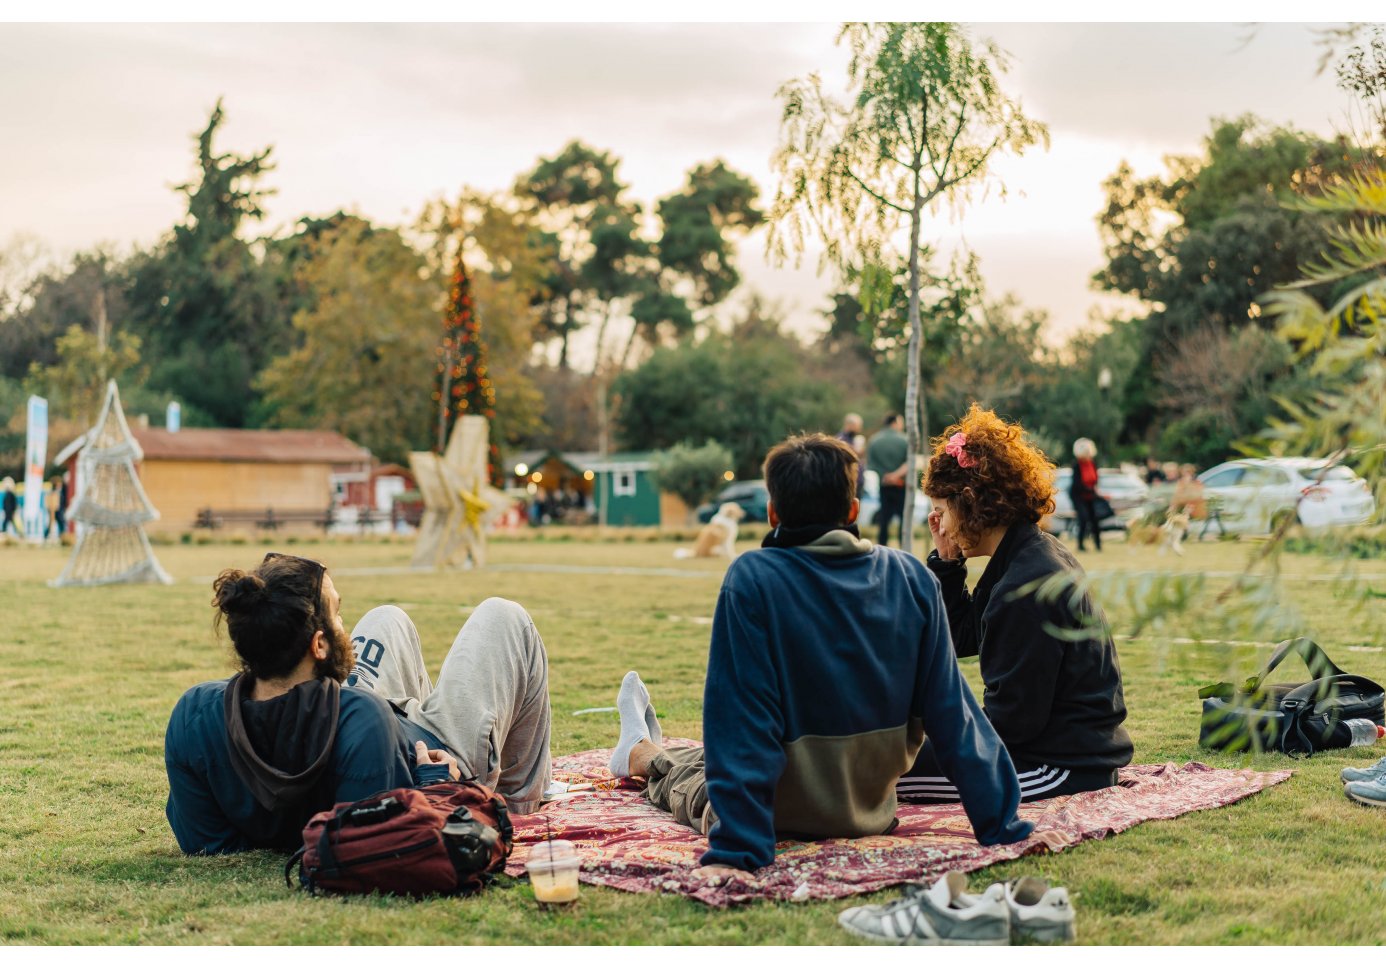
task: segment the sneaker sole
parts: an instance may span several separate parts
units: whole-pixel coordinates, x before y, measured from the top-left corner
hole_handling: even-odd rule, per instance
[[[993,939],[917,938],[912,936],[904,938],[888,938],[864,932],[839,920],[839,925],[848,933],[858,938],[877,944],[896,946],[1007,946],[1010,942],[1009,936]]]
[[[1012,932],[1012,938],[1016,941],[1044,944],[1069,943],[1076,940],[1076,927],[1072,921],[1058,924],[1035,926],[1029,926]]]
[[[1365,798],[1352,791],[1344,790],[1345,793],[1348,798],[1356,802],[1367,806],[1379,808],[1386,808],[1386,801]]]

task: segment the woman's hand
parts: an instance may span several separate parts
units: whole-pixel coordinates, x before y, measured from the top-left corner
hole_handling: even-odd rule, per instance
[[[433,750],[427,749],[426,744],[421,740],[416,742],[415,750],[416,754],[416,762],[419,766],[442,763],[447,765],[449,776],[454,781],[460,780],[460,768],[456,759],[449,752],[442,750]]]
[[[941,520],[942,512],[936,509],[928,514],[928,523],[935,546],[940,558],[953,560],[963,557],[962,550],[951,538],[941,531]]]

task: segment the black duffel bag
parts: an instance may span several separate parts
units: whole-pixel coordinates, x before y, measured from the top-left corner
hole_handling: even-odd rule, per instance
[[[1361,718],[1386,726],[1386,688],[1365,677],[1343,673],[1313,640],[1301,637],[1279,643],[1263,669],[1239,687],[1223,681],[1198,690],[1203,706],[1199,743],[1208,749],[1235,751],[1272,751],[1306,756],[1319,751],[1350,746],[1350,732],[1344,721]],[[1298,654],[1310,672],[1310,682],[1269,685],[1264,681],[1290,653]]]

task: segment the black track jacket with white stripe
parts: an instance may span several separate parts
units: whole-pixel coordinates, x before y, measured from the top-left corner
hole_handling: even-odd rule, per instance
[[[957,656],[978,656],[984,685],[983,710],[1015,760],[1083,770],[1114,769],[1131,763],[1133,743],[1122,725],[1126,714],[1117,652],[1102,612],[1085,591],[1074,603],[1073,588],[1042,588],[1057,575],[1084,576],[1081,566],[1061,543],[1032,523],[1018,522],[1008,529],[972,593],[966,589],[966,563],[941,559],[935,550],[926,562],[940,583]]]

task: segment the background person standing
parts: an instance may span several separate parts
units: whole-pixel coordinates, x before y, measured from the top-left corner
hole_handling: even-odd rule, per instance
[[[858,457],[858,470],[856,486],[856,495],[859,500],[862,496],[865,482],[867,447],[867,442],[863,432],[863,418],[857,413],[847,413],[843,420],[843,427],[835,437],[850,446]]]
[[[878,474],[880,507],[877,513],[878,529],[877,544],[888,546],[890,524],[893,518],[901,518],[901,528],[909,526],[903,519],[907,471],[908,443],[904,432],[904,417],[893,412],[886,415],[882,429],[871,438],[867,450],[867,467]]]
[[[1084,543],[1086,535],[1091,534],[1095,550],[1101,551],[1101,530],[1096,505],[1099,495],[1097,488],[1099,475],[1095,460],[1097,450],[1094,442],[1087,438],[1079,438],[1073,445],[1074,461],[1069,490],[1078,525],[1077,547],[1079,551],[1085,550]]]

